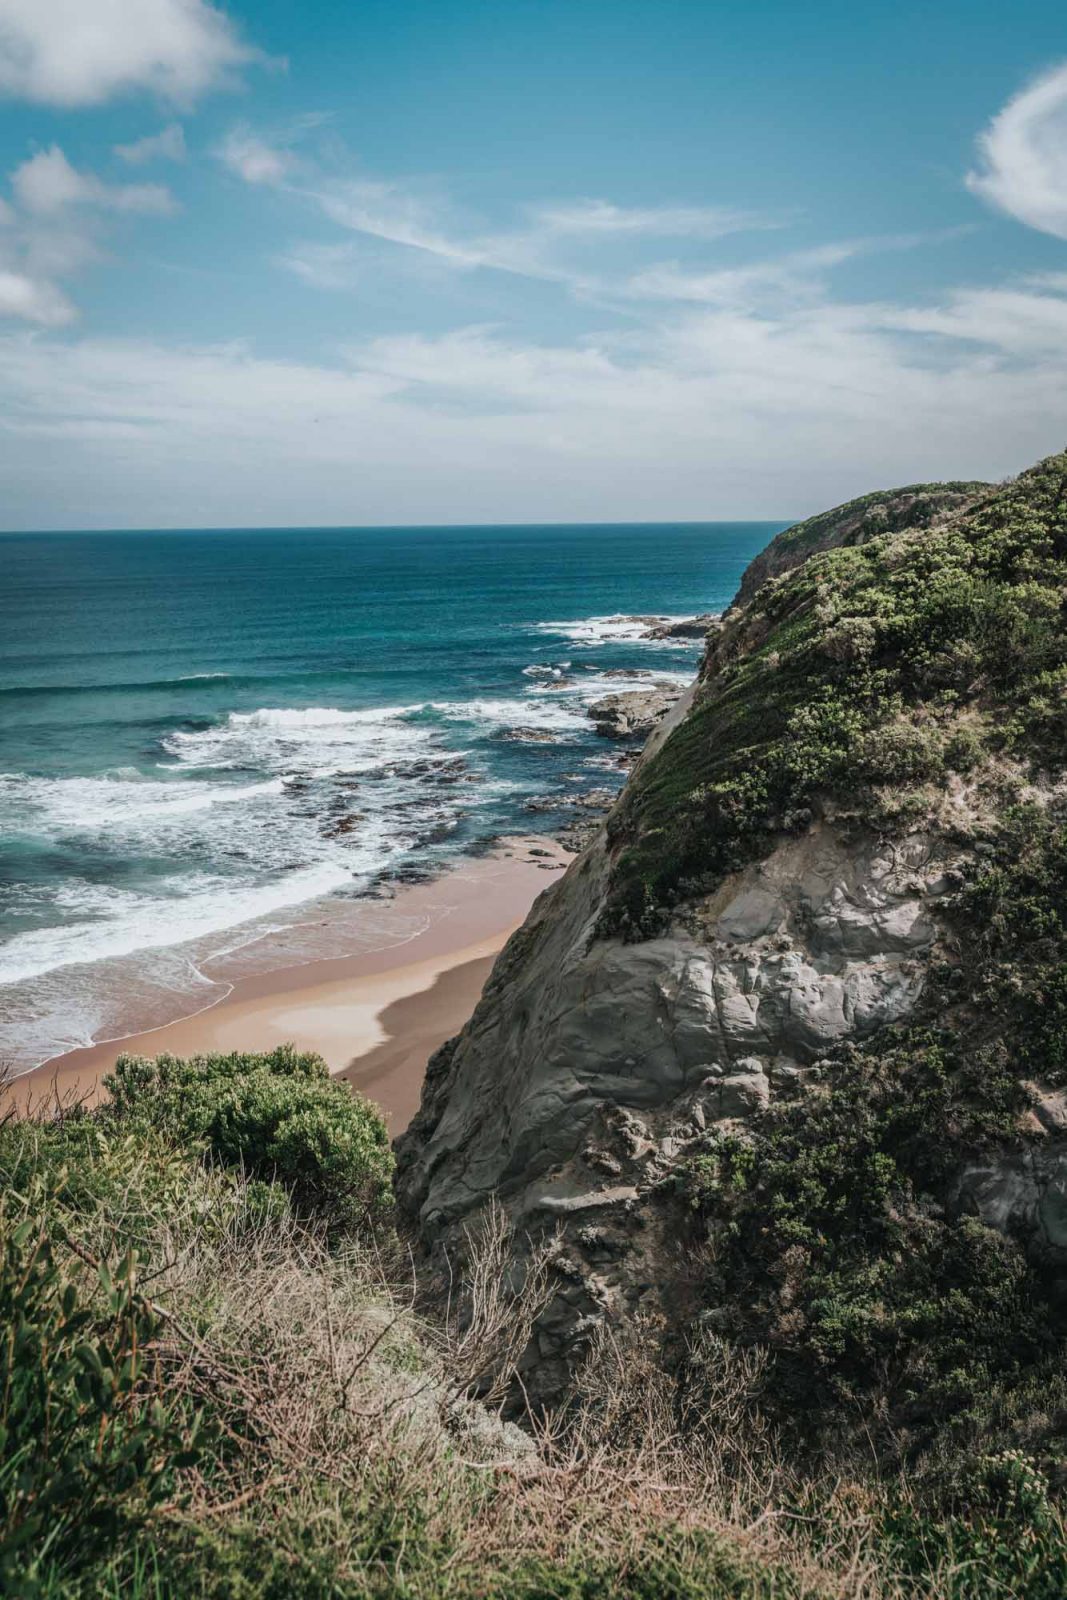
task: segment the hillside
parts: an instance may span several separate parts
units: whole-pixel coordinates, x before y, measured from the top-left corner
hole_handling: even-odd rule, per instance
[[[734,1350],[768,1352],[760,1403],[809,1455],[864,1438],[885,1459],[959,1465],[978,1447],[1031,1451],[1055,1478],[1062,1451],[1067,1075],[1067,824],[1063,779],[1067,677],[1067,457],[1058,456],[975,500],[969,485],[955,514],[924,490],[920,523],[849,542],[854,519],[835,514],[843,543],[761,583],[710,637],[698,684],[652,740],[600,835],[540,903],[503,955],[468,1029],[432,1063],[421,1114],[399,1147],[399,1193],[432,1259],[454,1243],[491,1194],[508,1204],[518,1238],[559,1236],[559,1286],[525,1357],[524,1389],[545,1404],[559,1401],[606,1329],[644,1331],[674,1371],[699,1330]]]

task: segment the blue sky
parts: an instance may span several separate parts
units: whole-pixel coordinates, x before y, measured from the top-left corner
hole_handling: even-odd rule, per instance
[[[713,4],[708,0],[262,1],[221,9],[201,0],[0,0],[0,525],[12,528],[571,520],[798,516],[878,485],[942,476],[1003,476],[1067,440],[1067,19],[1054,3]]]

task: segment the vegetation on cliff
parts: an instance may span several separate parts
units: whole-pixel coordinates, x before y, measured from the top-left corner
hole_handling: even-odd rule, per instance
[[[869,538],[906,529],[925,528],[969,504],[991,489],[991,484],[977,481],[957,481],[944,483],[918,484],[893,490],[873,492],[813,516],[784,530],[752,561],[743,576],[735,603],[747,604],[769,578],[781,576],[821,550],[865,543]]]
[[[210,1132],[175,1137],[170,1104],[143,1061],[120,1067],[113,1106],[89,1113],[73,1107],[0,1125],[0,1588],[25,1600],[387,1600],[897,1600],[934,1594],[976,1600],[1037,1571],[1041,1582],[1027,1592],[1053,1599],[1067,1579],[1058,1515],[1025,1462],[997,1461],[971,1495],[966,1515],[931,1520],[902,1485],[798,1474],[750,1404],[761,1361],[734,1363],[718,1338],[704,1343],[699,1404],[681,1405],[675,1379],[650,1360],[640,1340],[604,1344],[567,1419],[532,1424],[529,1434],[500,1421],[491,1407],[526,1341],[543,1286],[534,1274],[517,1298],[507,1287],[508,1244],[499,1213],[471,1244],[466,1316],[428,1319],[416,1310],[406,1262],[379,1206],[356,1219],[350,1205],[265,1173],[259,1124],[250,1123],[247,1172],[230,1134],[221,1159]],[[167,1063],[163,1077],[198,1085],[200,1128],[218,1125],[202,1108],[267,1075],[292,1085],[290,1108],[307,1096],[307,1159],[314,1167],[355,1125],[325,1133],[312,1062],[288,1052]],[[358,1193],[375,1192],[380,1140],[372,1135]],[[357,1100],[358,1145],[377,1118]]]
[[[1050,458],[945,524],[874,537],[864,544],[818,553],[780,580],[768,582],[709,644],[696,704],[656,754],[639,767],[608,827],[618,857],[602,931],[646,938],[666,926],[673,905],[712,891],[726,873],[768,854],[782,833],[806,829],[816,806],[832,806],[871,826],[894,826],[935,806],[938,791],[983,770],[994,756],[1029,767],[1062,761],[1067,753],[1063,713],[1067,668],[1064,592],[1067,581],[1067,456]]]
[[[732,870],[769,853],[775,840],[824,816],[840,831],[899,838],[918,825],[958,847],[961,867],[941,907],[942,934],[915,1017],[826,1053],[802,1091],[779,1098],[742,1131],[709,1131],[703,1152],[685,1161],[676,1179],[690,1212],[697,1318],[733,1346],[769,1351],[760,1402],[805,1453],[852,1449],[861,1433],[883,1465],[905,1466],[931,1503],[973,1507],[977,1498],[1019,1511],[1022,1479],[1044,1518],[1067,1472],[1067,1285],[1060,1149],[1067,1071],[1067,537],[1067,456],[1052,458],[939,527],[876,537],[860,546],[818,554],[783,579],[767,583],[711,644],[696,709],[639,772],[612,828],[619,853],[605,927],[635,939],[661,930]],[[995,1184],[996,1203],[986,1216],[975,1202],[974,1174]]]
[[[170,1122],[179,1106],[158,1095],[147,1062],[121,1065],[113,1105],[90,1113],[74,1107],[0,1124],[0,1591],[23,1600],[393,1600],[666,1600],[809,1600],[866,1595],[867,1541],[891,1536],[884,1505],[858,1509],[834,1487],[791,1477],[764,1442],[726,1451],[715,1418],[679,1429],[670,1379],[605,1349],[599,1383],[562,1431],[546,1425],[528,1435],[494,1415],[492,1383],[508,1382],[538,1306],[536,1274],[517,1298],[506,1289],[506,1239],[498,1216],[474,1243],[468,1315],[427,1320],[415,1311],[407,1261],[379,1209],[355,1222],[350,1204],[266,1174],[255,1121],[245,1151],[261,1177],[243,1171],[232,1117],[222,1162],[209,1134],[176,1137]],[[336,1169],[355,1126],[381,1124],[358,1100],[355,1120],[325,1132],[312,1061],[284,1052],[167,1062],[163,1077],[197,1085],[202,1126],[203,1107],[270,1076],[290,1084],[289,1108],[306,1098],[306,1161]],[[828,1497],[841,1526],[827,1549],[823,1522],[813,1539],[807,1511]],[[776,1482],[796,1515],[767,1519],[765,1494]],[[373,1138],[358,1192],[375,1187],[380,1139]]]

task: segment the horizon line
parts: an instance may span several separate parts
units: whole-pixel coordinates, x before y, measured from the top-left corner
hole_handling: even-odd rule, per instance
[[[669,518],[632,520],[603,519],[580,521],[573,520],[514,522],[374,523],[185,525],[165,526],[9,528],[0,528],[0,538],[76,535],[199,534],[258,533],[474,531],[486,530],[505,531],[531,529],[697,527],[724,525],[759,526],[779,524],[786,528],[804,518],[758,517],[718,517],[714,518]]]

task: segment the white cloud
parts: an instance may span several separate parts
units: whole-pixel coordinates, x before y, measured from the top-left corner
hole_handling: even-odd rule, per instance
[[[280,184],[286,179],[294,165],[294,159],[288,150],[257,135],[244,125],[231,129],[217,150],[218,159],[234,174],[249,184],[272,186]]]
[[[436,256],[454,265],[470,267],[488,264],[484,245],[477,240],[452,236],[440,217],[444,207],[413,195],[396,184],[368,179],[328,182],[306,192],[329,220],[346,229]]]
[[[156,134],[146,136],[132,143],[116,145],[113,153],[129,165],[143,165],[160,160],[183,162],[187,155],[183,127],[178,123],[170,123]]]
[[[232,83],[237,70],[257,57],[257,53],[243,44],[229,19],[206,0],[0,0],[0,93],[65,108],[96,105],[121,94],[146,90],[178,104],[189,104],[206,91]]]
[[[999,476],[1058,446],[1067,405],[1067,296],[1021,284],[999,290],[960,290],[935,307],[802,301],[773,313],[737,306],[670,307],[648,327],[543,346],[484,327],[374,339],[339,353],[333,365],[268,359],[241,345],[191,349],[89,338],[75,342],[12,335],[0,340],[0,463],[7,525],[291,524],[800,515],[877,486],[942,476]]]
[[[982,167],[967,176],[968,187],[999,209],[1034,228],[1067,240],[1067,63],[1036,80],[1006,104],[979,139]]]
[[[564,285],[588,295],[606,288],[599,275],[571,259],[575,249],[676,237],[709,240],[744,231],[780,226],[777,220],[727,208],[707,206],[625,207],[600,199],[524,208],[514,226],[491,229],[458,219],[444,197],[419,193],[401,184],[368,176],[334,177],[320,173],[295,183],[297,164],[288,147],[323,118],[314,115],[293,125],[285,136],[267,139],[245,126],[233,129],[216,154],[232,172],[249,183],[288,188],[294,197],[316,206],[329,221],[344,230],[429,256],[456,270],[482,268]],[[281,263],[317,287],[340,287],[338,274],[325,262],[324,250],[300,246],[281,256]]]
[[[631,276],[621,288],[624,293],[632,297],[722,305],[756,304],[770,291],[794,297],[811,294],[821,285],[828,270],[872,248],[873,242],[860,240],[835,244],[790,253],[776,259],[752,262],[736,268],[701,271],[682,267],[675,263],[659,264]]]
[[[534,209],[532,219],[535,227],[558,235],[587,236],[632,236],[716,238],[743,231],[778,226],[776,222],[751,213],[716,207],[669,206],[637,208],[621,207],[605,200],[583,200],[576,202]]]
[[[312,242],[303,242],[295,245],[278,257],[277,263],[313,287],[331,290],[349,289],[358,281],[359,271],[358,252],[351,243],[327,244]]]
[[[38,152],[14,171],[11,180],[16,199],[21,208],[36,216],[53,215],[69,207],[86,206],[124,212],[166,214],[174,209],[173,198],[164,186],[154,184],[108,185],[94,175],[74,169],[58,145],[53,145],[46,151]]]
[[[1049,275],[1045,279],[1046,292],[1038,292],[1027,286],[961,289],[949,295],[939,306],[918,308],[888,308],[879,315],[884,327],[937,336],[997,350],[1012,358],[1039,360],[1047,352],[1067,353],[1067,275]],[[1057,290],[1056,277],[1061,280]]]
[[[461,228],[453,221],[444,202],[420,197],[395,184],[369,179],[322,183],[309,194],[331,221],[350,230],[431,255],[458,269],[485,268],[531,278],[562,283],[582,292],[596,292],[606,287],[600,275],[567,259],[568,245],[684,236],[711,238],[753,228],[775,226],[774,222],[718,208],[623,208],[604,201],[580,201],[572,205],[530,209],[520,226],[493,231]]]
[[[0,201],[0,318],[15,318],[53,327],[72,320],[77,313],[58,282],[75,274],[89,262],[99,259],[104,213],[166,215],[176,208],[168,189],[154,184],[108,184],[92,173],[74,168],[57,145],[24,161],[10,176],[15,207]]]
[[[22,273],[7,271],[0,268],[0,317],[13,317],[51,327],[60,326],[73,320],[76,315],[74,308],[59,289],[46,281],[34,279]]]

